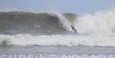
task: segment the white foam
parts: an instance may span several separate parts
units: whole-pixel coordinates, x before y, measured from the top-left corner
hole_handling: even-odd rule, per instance
[[[76,23],[76,27],[78,31],[78,32],[83,33],[97,34],[103,34],[101,35],[106,34],[110,34],[108,35],[113,34],[115,33],[115,11],[111,10],[113,11],[106,11],[96,12],[94,15],[90,14],[85,14],[78,19],[76,20],[80,21]]]
[[[0,42],[5,41],[3,40],[7,40],[8,44],[11,45],[19,45],[23,46],[32,45],[56,45],[54,46],[58,45],[73,46],[83,45],[92,46],[115,46],[115,36],[114,35],[104,36],[105,35],[101,36],[97,35],[93,36],[87,35],[89,36],[84,36],[70,35],[54,35],[48,36],[50,35],[44,35],[34,36],[27,34],[19,34],[15,35],[11,35],[13,36],[7,35],[0,35]]]

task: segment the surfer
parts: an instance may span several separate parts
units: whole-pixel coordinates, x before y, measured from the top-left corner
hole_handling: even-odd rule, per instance
[[[74,31],[75,35],[77,32],[77,30],[75,29],[76,28],[71,25],[72,31]]]

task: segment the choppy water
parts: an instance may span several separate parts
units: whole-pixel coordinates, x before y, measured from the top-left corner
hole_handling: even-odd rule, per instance
[[[93,14],[85,14],[80,16],[70,13],[61,14],[59,13],[41,13],[23,12],[0,12],[0,42],[1,44],[16,45],[26,46],[29,45],[51,45],[58,46],[56,45],[74,46],[82,45],[91,46],[115,46],[115,19],[115,15],[114,17],[115,12],[113,9],[112,11],[108,11],[98,12],[92,15]],[[78,33],[79,34],[74,34],[74,32],[71,32],[71,25],[72,25],[77,29]]]

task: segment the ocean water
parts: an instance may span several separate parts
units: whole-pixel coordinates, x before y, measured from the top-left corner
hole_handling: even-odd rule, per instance
[[[108,11],[97,12],[94,14],[84,14],[79,16],[75,14],[69,13],[61,14],[63,13],[41,13],[23,12],[17,12],[19,11],[11,12],[0,12],[0,44],[11,45],[29,46],[34,45],[39,45],[44,46],[42,45],[55,46],[61,45],[68,46],[77,46],[81,45],[90,46],[115,46],[115,11],[113,10]],[[72,30],[71,25],[73,25],[76,29],[78,33],[77,34],[73,34],[75,33],[70,30]]]
[[[1,49],[0,53],[0,57],[3,58],[114,58],[115,56],[115,51],[114,53],[115,48],[113,47],[89,47],[85,46],[73,47],[57,46],[3,46],[5,47],[1,46],[0,47],[0,51]]]

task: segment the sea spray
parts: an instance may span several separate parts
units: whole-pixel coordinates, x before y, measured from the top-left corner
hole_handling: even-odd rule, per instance
[[[115,18],[114,14],[115,16],[115,11],[104,11],[102,12],[96,12],[96,13],[92,15],[93,14],[85,14],[80,17],[76,20],[80,21],[77,23],[76,22],[76,27],[78,31],[78,32],[83,33],[96,34],[100,34],[98,35],[102,34],[100,35],[109,34],[107,35],[114,34],[115,32],[114,33],[115,27],[115,25],[114,27],[115,23]]]

